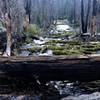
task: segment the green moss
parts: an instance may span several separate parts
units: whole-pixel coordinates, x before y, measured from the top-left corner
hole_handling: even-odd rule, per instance
[[[33,48],[27,49],[32,53],[40,52],[41,48],[35,47],[31,47]]]
[[[65,50],[67,49],[60,51],[62,50],[54,50],[53,53],[55,55],[80,55],[82,53],[78,50]]]
[[[77,54],[81,54],[83,53],[79,50],[73,50],[75,49],[69,51],[70,53],[70,55]]]
[[[86,44],[82,43],[75,41],[77,42],[74,41],[72,42],[67,43],[64,47],[60,46],[62,47],[53,46],[49,46],[50,49],[52,49],[55,55],[73,55],[77,54],[76,55],[80,54],[84,54],[82,55],[87,54],[93,54],[100,50],[100,45],[98,44],[93,44],[89,43],[91,44]]]
[[[54,44],[60,43],[64,44],[67,42],[63,40],[50,40],[50,41],[45,44],[51,44],[49,45]]]
[[[89,43],[91,44],[85,44],[80,47],[82,48],[84,53],[87,54],[91,54],[96,53],[99,49],[100,51],[100,44],[95,44],[97,43],[93,44]]]
[[[55,38],[59,38],[60,37],[61,38],[70,36],[78,34],[74,32],[64,32],[62,33],[54,34],[53,33],[51,37]]]
[[[70,35],[76,35],[76,33],[74,32],[66,32],[65,30],[64,35],[72,36]]]
[[[27,44],[34,42],[33,41],[33,39],[28,37],[27,38],[25,42]]]
[[[56,55],[66,55],[68,53],[65,51],[57,50],[53,50],[53,54]]]
[[[71,41],[67,42],[69,45],[82,45],[82,42],[78,41]]]
[[[78,41],[71,41],[59,40],[50,40],[50,41],[45,44],[47,45],[51,45],[59,43],[59,44],[63,44],[66,45],[64,44],[71,45],[82,45],[82,42]]]
[[[46,48],[53,50],[63,50],[64,48],[63,47],[53,46],[49,46]]]
[[[93,54],[100,50],[100,43],[85,43],[75,40],[77,41],[69,41],[69,42],[62,40],[50,40],[50,41],[46,43],[44,47],[40,48],[35,46],[34,44],[33,47],[34,48],[29,49],[30,52],[35,53],[37,52],[44,53],[49,49],[52,50],[54,55],[82,55],[89,54]],[[28,38],[27,41],[28,44],[30,41],[32,42],[33,41]],[[58,44],[60,45],[57,45]]]

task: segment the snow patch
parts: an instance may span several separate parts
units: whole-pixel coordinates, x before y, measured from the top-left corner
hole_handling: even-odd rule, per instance
[[[57,31],[67,31],[67,32],[72,30],[70,26],[68,25],[57,25],[56,28]]]

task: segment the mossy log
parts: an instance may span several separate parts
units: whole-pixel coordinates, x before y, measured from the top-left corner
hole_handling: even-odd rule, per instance
[[[78,80],[85,81],[96,80],[100,79],[100,56],[96,56],[98,55],[94,56],[48,56],[44,57],[42,56],[18,57],[0,57],[0,77],[3,76],[8,77],[25,78],[32,79],[34,77],[38,76],[40,79],[45,80],[76,80],[74,81]]]

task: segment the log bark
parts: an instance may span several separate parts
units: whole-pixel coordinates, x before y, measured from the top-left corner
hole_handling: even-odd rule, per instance
[[[0,57],[0,76],[12,77],[23,78],[32,79],[34,77],[39,77],[39,79],[44,80],[48,80],[46,81],[53,80],[75,80],[85,81],[96,80],[100,79],[100,56],[86,56],[82,57],[78,56],[77,57],[69,56],[62,56],[44,57],[34,56],[32,57]]]

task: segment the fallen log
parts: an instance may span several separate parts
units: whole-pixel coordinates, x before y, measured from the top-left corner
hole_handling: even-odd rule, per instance
[[[8,57],[0,57],[0,78],[1,76],[10,77],[23,78],[32,79],[34,77],[39,77],[39,79],[44,80],[48,80],[46,81],[53,80],[70,80],[74,81],[78,80],[82,81],[99,80],[100,78],[100,56],[94,55],[90,56],[44,56],[38,56],[20,57],[14,57],[16,56]]]

